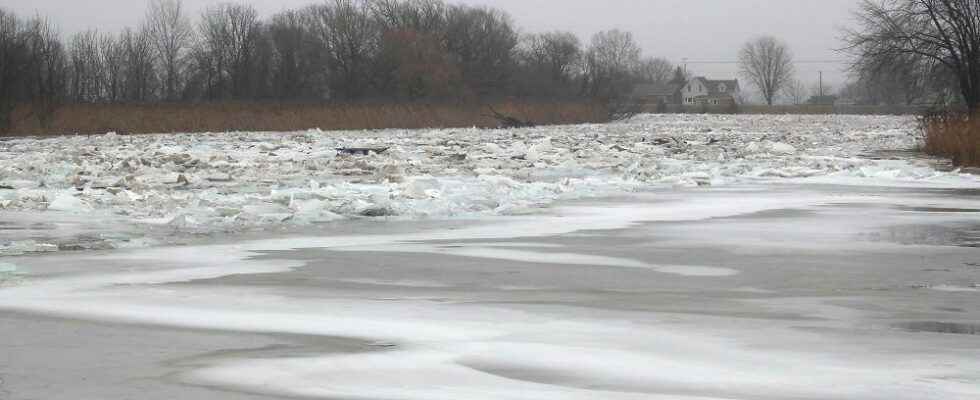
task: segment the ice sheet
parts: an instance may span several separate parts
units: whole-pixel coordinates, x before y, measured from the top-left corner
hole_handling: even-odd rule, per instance
[[[459,256],[593,266],[598,271],[610,268],[661,268],[686,275],[685,279],[720,279],[715,276],[698,277],[689,267],[673,271],[626,258],[571,254],[567,249],[530,241],[527,246],[513,240],[515,233],[532,238],[582,230],[621,228],[643,221],[695,221],[790,207],[815,207],[840,201],[873,201],[860,196],[822,195],[817,192],[774,193],[739,190],[716,196],[682,196],[671,201],[624,203],[607,207],[585,206],[558,207],[547,215],[508,217],[495,222],[463,228],[388,235],[315,237],[251,241],[228,245],[141,249],[72,257],[73,263],[116,266],[81,270],[65,276],[37,277],[0,291],[1,308],[79,318],[217,330],[362,338],[392,344],[378,351],[349,355],[315,355],[266,359],[240,358],[211,361],[178,377],[185,382],[274,395],[375,399],[593,399],[711,399],[744,398],[920,399],[924,398],[971,399],[980,393],[969,374],[976,360],[941,357],[925,363],[921,354],[882,354],[853,358],[854,348],[843,346],[832,336],[800,333],[790,324],[771,322],[764,335],[768,342],[787,335],[802,336],[823,352],[771,348],[763,353],[725,336],[723,325],[714,332],[693,332],[636,315],[632,318],[552,311],[538,314],[493,305],[459,304],[408,298],[367,300],[325,297],[289,297],[256,289],[217,285],[187,286],[165,284],[241,274],[269,274],[303,266],[303,262],[249,258],[260,251],[308,248],[442,252]],[[818,302],[780,300],[776,304],[814,318],[852,319],[862,312],[848,309],[846,314]],[[447,242],[433,246],[422,242],[435,240]]]

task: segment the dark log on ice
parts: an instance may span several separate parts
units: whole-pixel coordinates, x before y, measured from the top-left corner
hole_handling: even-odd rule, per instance
[[[528,128],[537,126],[534,122],[527,120],[522,120],[499,112],[490,105],[489,108],[493,114],[487,116],[497,120],[500,128],[504,129],[511,128]]]
[[[389,147],[365,147],[361,148],[357,147],[352,147],[348,148],[337,148],[338,153],[342,154],[351,155],[369,155],[372,153],[377,154],[381,154],[389,150]]]

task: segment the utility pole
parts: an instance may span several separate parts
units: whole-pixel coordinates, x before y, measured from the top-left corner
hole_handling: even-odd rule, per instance
[[[819,70],[819,95],[821,99],[822,102],[823,100],[824,95],[823,76],[823,72]]]

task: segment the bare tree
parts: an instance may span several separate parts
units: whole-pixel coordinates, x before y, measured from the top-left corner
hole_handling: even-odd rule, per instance
[[[764,36],[747,43],[741,50],[738,58],[740,74],[756,86],[769,106],[773,105],[775,98],[785,86],[791,82],[794,72],[793,59],[790,51],[786,45],[774,37]]]
[[[327,91],[325,87],[327,71],[323,66],[326,60],[325,47],[310,31],[306,13],[299,11],[286,11],[275,15],[268,24],[266,32],[272,47],[272,61],[271,80],[272,96],[281,99],[294,98],[321,99]]]
[[[44,129],[49,127],[64,98],[67,78],[66,54],[56,29],[49,21],[41,17],[35,17],[29,24],[27,35],[27,43],[29,51],[30,69],[28,81],[32,103],[32,111],[39,123]]]
[[[637,81],[648,83],[667,84],[675,75],[675,66],[669,61],[662,58],[644,58],[638,64],[634,73]]]
[[[556,31],[547,33],[529,35],[524,38],[523,57],[529,68],[545,71],[553,83],[566,83],[571,81],[574,70],[580,61],[582,54],[581,44],[578,38],[572,33]]]
[[[216,8],[209,8],[202,13],[198,26],[198,39],[191,51],[191,57],[193,61],[194,74],[194,80],[199,88],[199,96],[211,101],[224,96],[227,85],[225,75],[228,56],[228,37],[220,10]]]
[[[445,3],[439,0],[369,0],[368,6],[373,16],[385,31],[412,31],[428,35],[445,33],[446,28],[446,16],[447,8]]]
[[[573,96],[577,94],[577,89],[574,84],[580,67],[583,52],[579,40],[573,33],[555,31],[546,33],[526,35],[522,37],[515,56],[517,65],[514,76],[515,84],[515,93],[521,96],[529,96],[536,97],[540,96],[552,98]]]
[[[26,26],[17,16],[0,8],[0,132],[4,132],[10,128],[12,115],[19,102],[25,100],[29,73],[30,69]]]
[[[231,98],[246,98],[254,96],[258,77],[256,75],[257,52],[261,27],[256,10],[252,6],[225,3],[207,8],[203,13],[199,26],[200,41],[193,51],[192,57],[195,61],[195,67],[205,86],[204,91],[208,99]]]
[[[229,36],[228,48],[230,59],[229,77],[231,84],[231,94],[237,98],[247,98],[254,94],[255,85],[258,81],[259,75],[255,73],[258,60],[256,56],[258,52],[261,24],[258,18],[257,10],[253,6],[237,5],[228,5],[223,8]]]
[[[163,74],[163,98],[169,101],[175,101],[181,89],[181,74],[183,70],[184,58],[192,42],[194,31],[191,24],[183,10],[182,0],[150,0],[145,22],[146,26],[146,31],[155,50],[155,54]]]
[[[783,90],[783,95],[795,105],[800,105],[806,102],[809,95],[809,91],[804,83],[798,79],[794,79],[785,86]]]
[[[30,111],[42,127],[48,128],[65,96],[67,77],[66,53],[53,24],[39,16],[27,21],[23,21],[0,8],[0,130],[9,129],[12,122],[10,118],[15,107],[21,102],[30,102]]]
[[[120,36],[120,45],[123,50],[125,61],[124,79],[125,87],[123,91],[126,101],[145,102],[152,98],[154,85],[156,80],[156,72],[154,66],[154,51],[150,34],[147,30],[134,31],[126,28]]]
[[[851,71],[857,75],[858,81],[865,85],[869,90],[868,94],[873,94],[876,99],[887,104],[902,104],[911,105],[927,95],[933,85],[940,83],[943,79],[937,76],[937,71],[948,72],[933,60],[913,55],[901,54],[881,54],[869,55],[859,57],[851,64]]]
[[[121,38],[111,35],[106,34],[101,37],[99,43],[99,56],[102,68],[100,76],[102,80],[103,96],[103,101],[118,102],[122,100],[124,96],[124,85],[126,61],[126,55]]]
[[[312,13],[310,24],[313,33],[324,47],[331,75],[332,87],[337,95],[345,99],[355,99],[361,97],[366,91],[372,61],[378,50],[380,39],[380,32],[376,20],[371,16],[368,4],[365,0],[330,0],[325,4],[314,6],[309,9]]]
[[[461,93],[463,85],[461,72],[452,57],[440,43],[435,36],[410,30],[388,31],[384,34],[379,64],[388,70],[378,70],[375,77],[379,89],[385,94],[413,100],[427,98],[450,98]]]
[[[462,77],[467,87],[480,97],[505,92],[512,76],[516,62],[515,58],[519,37],[509,15],[499,10],[488,8],[478,8],[463,6],[451,6],[447,13],[447,28],[445,39],[448,52],[454,57],[462,73]]]
[[[459,88],[459,70],[449,57],[446,45],[447,15],[448,6],[440,0],[367,0],[368,7],[380,33],[380,44],[373,63],[370,80],[377,95],[416,98],[440,96]]]
[[[629,90],[631,74],[639,63],[641,52],[631,33],[618,30],[598,32],[593,38],[584,60],[584,94],[590,97],[611,98],[622,95]]]
[[[863,0],[856,15],[860,24],[859,28],[845,31],[845,38],[848,44],[847,50],[858,56],[858,61],[903,56],[909,56],[929,60],[943,66],[948,72],[954,76],[966,106],[974,110],[980,103],[980,2],[973,0],[881,0],[877,1]]]
[[[102,74],[104,70],[102,60],[99,53],[99,46],[100,34],[96,29],[74,34],[69,41],[68,56],[70,60],[70,84],[69,88],[72,101],[81,103],[101,101],[102,97]]]

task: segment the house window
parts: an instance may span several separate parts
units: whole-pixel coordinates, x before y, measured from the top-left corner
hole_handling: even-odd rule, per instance
[[[724,84],[720,84],[719,86],[719,90],[721,93],[725,93],[727,90],[727,86]]]
[[[720,102],[716,99],[712,99],[714,100],[711,100],[711,104],[714,105],[718,105],[719,103]]]

